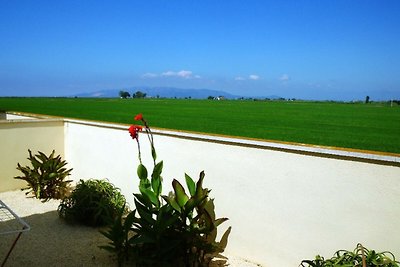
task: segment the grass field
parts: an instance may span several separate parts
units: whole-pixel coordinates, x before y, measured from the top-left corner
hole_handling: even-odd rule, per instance
[[[68,117],[132,124],[134,115],[141,112],[152,126],[173,129],[273,140],[286,141],[310,144],[351,148],[387,152],[400,153],[400,105],[392,106],[378,103],[366,104],[360,103],[356,104],[324,102],[248,101],[230,100],[223,101],[201,100],[163,99],[112,99],[62,98],[0,98],[0,110],[19,111]]]

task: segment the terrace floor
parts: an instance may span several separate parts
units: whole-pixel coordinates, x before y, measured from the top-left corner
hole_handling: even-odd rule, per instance
[[[58,217],[57,210],[59,201],[53,200],[43,203],[36,199],[26,197],[24,192],[18,191],[0,192],[0,199],[20,217],[24,219],[31,227],[30,231],[23,233],[20,238],[5,265],[6,266],[93,266],[118,266],[112,254],[107,251],[100,249],[98,245],[104,245],[109,241],[99,233],[99,229],[77,225],[73,225],[67,224]],[[11,245],[18,234],[1,235],[0,250],[0,262],[2,262]],[[227,256],[229,257],[228,266],[252,267],[262,266],[240,258]],[[8,222],[0,222],[0,233],[2,228]]]

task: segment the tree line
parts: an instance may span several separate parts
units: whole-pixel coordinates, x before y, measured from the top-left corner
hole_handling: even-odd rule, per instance
[[[120,92],[119,90],[119,96],[124,99],[132,97],[133,98],[144,98],[148,95],[147,94],[140,91],[137,91],[131,95],[129,92],[121,90]]]

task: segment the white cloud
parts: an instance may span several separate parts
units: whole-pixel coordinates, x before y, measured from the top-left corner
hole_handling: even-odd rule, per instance
[[[259,80],[260,78],[260,76],[253,74],[252,74],[247,77],[239,76],[235,77],[236,82],[237,81],[252,80]]]
[[[154,73],[146,73],[142,75],[142,78],[153,78],[158,77],[158,75]]]
[[[197,75],[193,76],[193,72],[192,71],[182,70],[177,72],[171,71],[167,71],[162,73],[161,76],[172,77],[178,77],[187,79],[194,78],[199,78],[201,77]]]
[[[160,75],[165,76],[176,76],[176,72],[170,71],[166,71],[168,72],[164,72]]]
[[[289,81],[290,79],[289,75],[288,74],[284,74],[280,76],[279,80],[285,82],[285,81]]]
[[[185,70],[177,71],[177,72],[169,70],[169,71],[162,72],[161,74],[151,73],[146,73],[141,76],[143,78],[148,78],[167,77],[174,77],[186,79],[199,79],[202,77],[199,75],[194,75],[192,71]]]
[[[188,71],[182,70],[178,72],[177,75],[178,76],[184,78],[188,78],[192,77],[192,71]]]
[[[253,74],[251,75],[249,75],[249,79],[252,80],[258,80],[261,78],[257,75]]]

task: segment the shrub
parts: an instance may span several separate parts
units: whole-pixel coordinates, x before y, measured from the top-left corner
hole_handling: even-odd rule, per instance
[[[302,267],[341,267],[339,266],[348,267],[400,267],[400,263],[396,261],[395,257],[392,253],[387,251],[378,253],[373,250],[369,250],[360,244],[358,244],[354,251],[340,250],[335,253],[333,257],[329,259],[325,259],[318,254],[314,260],[303,260],[300,265]]]
[[[101,226],[109,224],[116,218],[121,208],[125,206],[125,198],[115,186],[106,180],[101,180],[91,179],[86,181],[80,180],[76,187],[72,192],[70,196],[63,199],[58,208],[59,216],[70,222],[76,222],[91,226]]]
[[[23,190],[29,190],[26,194],[32,193],[35,198],[40,199],[44,202],[53,199],[61,199],[69,192],[71,180],[66,180],[67,176],[69,176],[72,169],[65,169],[67,162],[62,160],[60,155],[54,156],[55,152],[54,149],[48,157],[43,153],[39,151],[37,155],[32,155],[31,150],[28,150],[29,154],[29,160],[32,166],[33,167],[27,166],[23,167],[18,162],[17,169],[20,170],[25,176],[16,176],[15,179],[20,179],[26,181],[29,185],[25,188],[20,189]]]
[[[216,219],[215,212],[214,200],[209,197],[210,190],[203,187],[204,172],[200,173],[199,179],[196,183],[189,175],[185,174],[187,192],[180,182],[174,179],[172,185],[174,191],[162,196],[162,177],[163,161],[156,163],[156,154],[152,132],[143,118],[140,114],[134,118],[142,121],[151,145],[151,153],[154,165],[153,170],[150,176],[141,159],[140,146],[138,138],[138,133],[143,127],[135,125],[131,126],[129,130],[131,137],[137,141],[140,161],[137,171],[140,180],[139,187],[139,193],[133,195],[136,209],[125,218],[118,219],[108,230],[102,233],[112,241],[106,246],[101,247],[117,254],[120,266],[127,261],[131,260],[138,266],[207,266],[215,258],[223,259],[222,253],[226,247],[231,228],[229,227],[223,235],[220,241],[216,241],[217,227],[228,219],[224,218]]]

